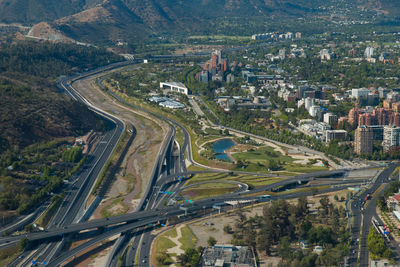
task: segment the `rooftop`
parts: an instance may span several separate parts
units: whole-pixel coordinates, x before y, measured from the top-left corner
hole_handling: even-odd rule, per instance
[[[246,246],[237,246],[222,244],[220,245],[216,245],[213,247],[208,247],[203,250],[201,262],[199,266],[203,267],[220,266],[235,266],[252,267],[256,266],[254,260],[254,256],[253,252],[251,248]]]
[[[179,82],[162,82],[160,83],[172,86],[186,88],[186,87],[183,83]]]

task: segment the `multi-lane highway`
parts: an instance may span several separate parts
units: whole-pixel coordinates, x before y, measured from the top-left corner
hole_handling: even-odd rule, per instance
[[[351,209],[353,218],[352,233],[351,251],[348,263],[352,265],[357,264],[357,259],[359,259],[359,266],[369,266],[369,255],[367,247],[367,242],[369,230],[372,225],[371,221],[373,216],[374,217],[378,218],[376,211],[376,199],[384,190],[387,186],[389,181],[389,177],[400,164],[400,163],[394,163],[380,173],[375,182],[370,184],[370,187],[356,196],[351,203]],[[393,244],[389,244],[393,251],[395,259],[399,261],[399,247]],[[365,203],[365,199],[368,194],[373,197]],[[386,184],[386,186],[382,188],[382,184]]]
[[[143,196],[137,210],[133,213],[108,218],[89,221],[81,220],[85,212],[84,205],[98,175],[111,154],[126,125],[118,118],[96,107],[73,88],[72,82],[81,79],[136,62],[129,62],[111,65],[79,76],[59,80],[59,86],[63,89],[73,98],[85,104],[91,109],[107,119],[114,127],[103,136],[104,145],[96,147],[95,154],[89,168],[85,170],[75,179],[75,183],[69,186],[69,193],[51,223],[50,227],[44,231],[18,236],[0,237],[0,248],[14,244],[22,238],[26,238],[31,241],[46,242],[29,258],[26,253],[22,254],[27,262],[33,258],[48,262],[53,266],[57,266],[88,248],[117,234],[123,234],[113,249],[108,261],[111,265],[115,265],[116,254],[125,254],[125,266],[132,266],[140,262],[140,266],[148,266],[148,261],[151,242],[153,237],[149,233],[154,224],[163,222],[172,217],[183,215],[187,212],[191,213],[213,208],[216,204],[236,200],[263,201],[256,197],[247,195],[261,192],[288,185],[300,185],[305,182],[317,179],[325,179],[344,175],[353,169],[346,169],[299,175],[273,184],[248,191],[243,190],[222,196],[198,201],[194,203],[167,207],[162,204],[172,196],[159,193],[163,191],[180,191],[186,179],[197,172],[186,172],[185,157],[194,164],[191,156],[190,137],[184,127],[175,121],[132,105],[131,108],[140,109],[170,124],[170,130],[153,168],[150,181]],[[82,244],[67,252],[59,253],[64,243],[70,239],[70,234],[88,230],[96,231],[97,228],[103,230],[95,233],[94,238]],[[319,191],[320,193],[341,190],[353,182],[339,180],[333,183],[330,188]],[[185,135],[184,144],[176,154],[175,131],[179,127]],[[278,198],[292,198],[311,194],[311,191],[298,193],[282,195]],[[378,179],[374,185],[377,187],[385,180],[381,173],[382,179]],[[137,253],[140,261],[135,262]],[[117,100],[123,102],[123,100],[115,96]],[[257,174],[267,176],[269,174]],[[391,171],[387,170],[385,174]]]

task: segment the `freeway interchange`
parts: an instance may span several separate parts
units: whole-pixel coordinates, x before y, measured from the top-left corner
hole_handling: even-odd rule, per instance
[[[226,195],[173,206],[162,205],[174,196],[162,193],[167,191],[178,192],[183,189],[184,182],[194,174],[201,173],[214,173],[218,170],[188,172],[186,166],[185,155],[192,164],[196,164],[192,159],[191,154],[190,137],[184,126],[173,120],[151,112],[139,107],[130,105],[134,109],[139,109],[167,122],[170,128],[152,170],[151,177],[138,207],[135,212],[104,219],[88,220],[95,207],[84,208],[94,185],[105,164],[110,157],[127,126],[125,122],[114,115],[95,106],[73,87],[73,82],[139,62],[139,60],[114,64],[86,73],[70,77],[59,79],[57,83],[60,89],[64,91],[72,98],[83,103],[106,120],[113,127],[103,135],[102,140],[96,147],[92,158],[86,163],[87,167],[74,177],[74,182],[68,185],[66,189],[67,194],[61,206],[52,219],[47,229],[38,232],[0,237],[0,249],[14,245],[24,238],[28,239],[33,247],[23,252],[10,266],[29,266],[33,261],[39,265],[60,266],[93,246],[102,242],[116,235],[121,234],[113,246],[107,260],[107,266],[117,266],[117,255],[124,255],[124,266],[149,266],[150,250],[153,237],[150,233],[156,227],[163,226],[168,219],[179,217],[179,222],[203,216],[206,210],[211,211],[217,207],[221,210],[229,209],[228,205],[222,204],[231,201],[235,201],[245,203],[266,202],[270,199],[261,199],[254,194],[290,185],[300,186],[309,181],[317,179],[323,181],[327,178],[342,177],[354,169],[341,169],[300,175],[262,187],[250,190],[246,188]],[[362,216],[355,204],[367,194],[365,192],[352,202],[351,208],[354,218],[354,227],[352,227],[352,240],[356,240],[360,234],[362,220],[364,224],[361,235],[361,246],[354,246],[348,264],[355,267],[357,260],[357,255],[361,255],[361,266],[366,266],[364,260],[368,261],[368,252],[365,245],[371,218],[375,213],[375,206],[372,200]],[[347,188],[349,184],[360,185],[360,181],[351,181],[338,178],[328,184],[329,188],[319,191],[319,193],[338,191]],[[398,165],[393,163],[379,175],[368,191],[372,193],[383,184]],[[91,239],[69,250],[64,249],[72,242],[78,239],[81,232],[92,234]],[[272,196],[272,200],[280,198],[287,199],[310,195],[312,191],[283,194],[279,196]],[[175,140],[176,128],[182,129],[184,136],[184,145],[179,148]],[[130,106],[115,95],[114,98],[125,105]],[[272,176],[267,174],[256,174],[263,176]],[[245,172],[236,172],[240,174],[250,174]],[[135,137],[133,132],[131,139]]]

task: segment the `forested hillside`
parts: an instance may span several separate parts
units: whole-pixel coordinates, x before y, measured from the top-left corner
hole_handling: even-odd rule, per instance
[[[49,194],[59,192],[64,180],[69,178],[72,173],[76,172],[86,159],[82,155],[82,147],[69,148],[75,137],[84,135],[91,130],[104,131],[107,127],[106,123],[84,105],[73,100],[58,92],[54,80],[61,75],[85,71],[86,69],[98,67],[121,59],[120,57],[101,49],[89,47],[41,42],[20,42],[13,44],[3,44],[0,48],[0,214],[5,218],[12,216],[15,212],[22,213],[48,198]]]
[[[15,151],[36,142],[48,141],[53,138],[67,136],[77,136],[96,126],[97,117],[84,106],[65,97],[58,93],[54,83],[55,78],[63,74],[69,74],[104,65],[121,59],[120,57],[101,49],[89,48],[88,47],[42,42],[21,42],[16,44],[6,44],[0,47],[0,153],[9,149]]]
[[[97,67],[121,60],[122,58],[114,54],[107,52],[103,49],[90,48],[83,46],[51,43],[47,42],[30,42],[20,42],[17,44],[7,44],[0,47],[0,72],[14,72],[36,76],[42,78],[53,78],[63,74],[67,74]]]

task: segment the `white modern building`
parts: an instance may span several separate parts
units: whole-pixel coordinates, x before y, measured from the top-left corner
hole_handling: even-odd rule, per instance
[[[367,47],[365,50],[364,54],[366,58],[372,58],[374,54],[374,48],[372,47]]]
[[[384,131],[383,148],[385,152],[389,151],[394,148],[399,146],[400,145],[399,140],[400,131],[400,127],[392,126],[385,126],[384,129]]]
[[[316,105],[312,106],[311,106],[308,111],[309,111],[309,114],[313,117],[319,116],[318,115],[321,111],[321,107],[319,106],[314,106]]]
[[[364,88],[361,88],[357,89],[352,89],[352,98],[356,98],[357,99],[362,98],[366,98],[370,92],[368,89]]]
[[[177,82],[160,82],[160,88],[170,90],[173,92],[181,93],[187,95],[189,94],[189,90],[188,89],[183,83]]]
[[[326,123],[331,125],[336,123],[337,121],[338,120],[336,115],[332,113],[325,113],[323,117],[323,121]]]
[[[170,100],[172,101],[166,101],[159,103],[160,106],[172,109],[178,109],[185,108],[185,105],[176,101]]]
[[[315,102],[315,99],[313,98],[306,97],[304,101],[305,109],[308,110],[313,106],[314,106]]]

